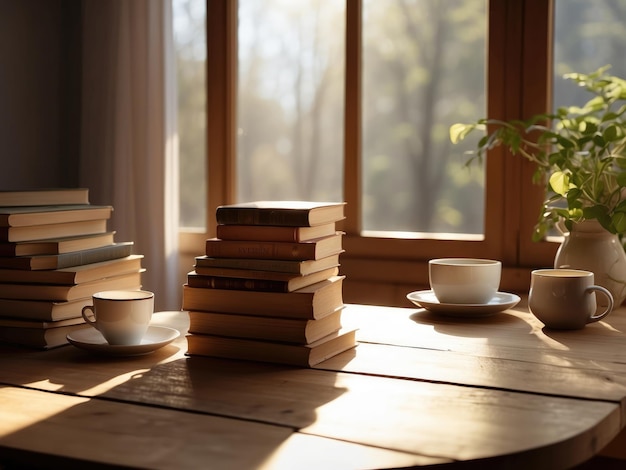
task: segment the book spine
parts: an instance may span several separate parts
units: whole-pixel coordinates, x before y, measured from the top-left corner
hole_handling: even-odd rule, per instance
[[[248,241],[234,241],[214,239],[208,239],[206,242],[206,255],[210,257],[225,258],[277,259],[292,260],[306,260],[315,258],[315,243],[262,242]]]
[[[196,259],[196,266],[211,267],[224,267],[236,269],[247,269],[300,274],[301,272],[301,264],[299,261],[277,260],[266,260],[237,258],[208,258],[204,259]]]
[[[271,225],[296,227],[301,226],[310,226],[308,209],[290,209],[286,210],[274,209],[248,208],[222,207],[218,207],[216,211],[216,219],[218,224],[229,225]]]
[[[132,244],[117,244],[94,249],[87,250],[62,254],[57,256],[57,269],[60,269],[75,266],[79,266],[130,256],[132,249]]]
[[[251,241],[274,242],[298,242],[300,237],[298,227],[255,226],[243,226],[247,228],[242,230],[240,225],[218,225],[216,229],[216,237],[223,240]]]
[[[213,276],[197,275],[188,275],[188,285],[191,287],[215,289],[238,290],[263,291],[276,292],[288,292],[288,283],[283,281],[259,279],[254,279],[234,278]]]

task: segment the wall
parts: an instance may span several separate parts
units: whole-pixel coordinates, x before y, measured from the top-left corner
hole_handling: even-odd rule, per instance
[[[0,152],[0,189],[9,189],[63,186],[67,187],[76,186],[78,181],[77,167],[79,124],[79,59],[80,3],[76,0],[0,0],[0,141],[2,145]]]

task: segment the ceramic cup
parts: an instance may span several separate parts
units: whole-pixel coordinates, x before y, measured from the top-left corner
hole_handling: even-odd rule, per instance
[[[494,297],[498,290],[501,276],[501,262],[496,260],[465,258],[442,258],[429,260],[429,279],[431,288],[440,303],[459,304],[486,304]]]
[[[82,310],[82,316],[87,323],[100,331],[107,342],[112,345],[125,345],[140,344],[142,339],[146,332],[153,313],[154,305],[154,293],[146,291],[111,290],[96,293],[92,296],[93,306],[85,306]],[[86,311],[92,311],[94,320],[87,315]]]
[[[589,271],[569,269],[542,269],[532,271],[529,295],[529,309],[547,328],[562,329],[581,329],[587,324],[602,319],[612,311],[614,302],[611,293],[605,288],[594,284],[594,273]],[[600,293],[606,297],[607,304],[602,312],[597,314],[596,292]]]

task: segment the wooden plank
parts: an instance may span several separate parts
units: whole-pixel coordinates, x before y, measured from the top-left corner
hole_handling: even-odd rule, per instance
[[[423,457],[311,436],[294,434],[292,429],[264,424],[184,412],[55,394],[16,388],[2,388],[0,392],[3,418],[0,422],[0,464],[27,465],[37,468],[60,464],[74,466],[93,464],[122,465],[126,467],[194,469],[204,466],[217,469],[222,468],[330,468],[333,464],[339,468],[393,465],[402,466],[444,463],[442,459]]]

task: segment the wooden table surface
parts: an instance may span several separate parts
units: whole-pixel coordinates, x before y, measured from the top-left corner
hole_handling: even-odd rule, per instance
[[[443,467],[463,463],[466,468],[569,468],[595,455],[622,430],[626,408],[626,309],[622,308],[603,320],[578,331],[549,331],[529,313],[525,305],[489,317],[474,319],[445,318],[420,309],[348,305],[344,312],[344,325],[358,327],[358,347],[309,369],[269,364],[186,356],[185,337],[149,355],[127,358],[102,357],[70,346],[44,352],[0,346],[0,468],[3,463],[39,466],[101,464],[156,468],[271,469],[390,468],[435,465]],[[186,312],[161,312],[154,315],[153,324],[174,326],[185,333],[188,321]]]

